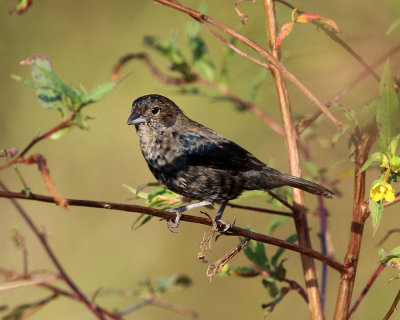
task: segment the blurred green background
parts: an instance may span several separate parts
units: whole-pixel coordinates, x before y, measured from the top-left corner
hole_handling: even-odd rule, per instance
[[[0,6],[0,54],[1,58],[0,87],[0,148],[16,147],[21,151],[39,130],[43,132],[61,121],[57,113],[42,109],[33,91],[10,79],[9,74],[18,74],[30,80],[30,68],[18,65],[20,61],[35,54],[43,54],[52,60],[54,71],[71,86],[84,85],[88,90],[110,79],[112,67],[126,53],[147,51],[164,71],[167,61],[142,45],[143,35],[154,35],[165,39],[176,29],[178,42],[188,52],[182,27],[189,17],[152,1],[35,1],[27,13],[20,16],[8,14],[8,8],[15,5],[15,1],[1,1]],[[89,295],[99,288],[136,288],[139,281],[147,278],[167,277],[179,272],[187,274],[193,279],[193,286],[183,291],[166,293],[163,299],[197,311],[202,319],[262,319],[261,304],[271,301],[259,278],[248,279],[216,277],[210,285],[205,273],[208,266],[199,262],[196,257],[206,227],[182,223],[177,234],[171,234],[163,221],[155,219],[135,232],[130,229],[138,214],[74,207],[68,212],[50,204],[20,201],[37,225],[48,234],[50,244],[68,273],[83,291]],[[123,72],[130,75],[105,99],[88,107],[85,112],[94,118],[88,132],[76,129],[57,141],[47,140],[40,143],[32,150],[45,156],[58,191],[63,197],[144,204],[139,200],[133,200],[122,184],[135,186],[154,180],[141,154],[135,129],[125,125],[133,99],[145,94],[157,93],[169,96],[192,118],[212,128],[241,145],[261,159],[283,171],[287,171],[287,158],[283,139],[252,114],[238,111],[228,102],[217,102],[205,97],[196,97],[178,94],[175,89],[158,82],[141,62],[131,62]],[[344,50],[313,25],[297,25],[282,47],[286,66],[324,101],[329,100],[361,71],[362,67]],[[372,62],[400,40],[398,28],[387,37],[386,30],[400,15],[399,0],[351,2],[340,0],[336,1],[291,2],[295,6],[310,13],[318,13],[335,21],[343,31],[341,37],[367,61]],[[343,139],[332,149],[329,142],[335,133],[335,127],[327,119],[321,119],[316,128],[317,139],[312,140],[311,155],[318,165],[324,167],[339,159],[345,160],[328,174],[331,179],[339,178],[343,196],[326,202],[330,212],[329,229],[337,260],[343,260],[349,235],[352,197],[352,164],[348,157],[347,142]],[[17,222],[27,242],[30,269],[54,269],[39,243],[17,214],[8,199],[0,199],[0,266],[18,271],[22,270],[21,253],[12,242],[12,225]],[[260,44],[266,45],[264,14],[262,1],[243,3],[240,7],[249,17],[249,23],[243,27],[234,9],[233,1],[210,1],[208,5],[208,14],[245,34]],[[358,295],[377,266],[378,257],[375,245],[387,229],[398,225],[397,207],[385,209],[383,223],[374,239],[369,220],[366,227],[354,297]],[[353,319],[382,319],[399,287],[398,282],[387,283],[396,273],[387,269],[378,279]],[[259,67],[234,54],[229,63],[231,90],[247,100],[251,81],[260,73]],[[82,304],[60,297],[30,319],[90,319],[94,318]],[[309,319],[308,309],[298,294],[291,292],[272,314],[270,319]],[[357,110],[377,96],[379,87],[370,76],[339,102]],[[0,292],[0,305],[14,306],[44,297],[49,293],[41,288],[28,287]],[[272,80],[269,75],[256,98],[257,105],[279,122],[280,116]],[[249,225],[262,233],[273,216],[229,209],[225,217],[231,221],[235,215],[239,226]],[[311,114],[317,109],[293,85],[288,84],[295,117]],[[18,166],[34,193],[48,194],[37,168],[33,166]],[[129,317],[145,319],[183,319],[187,317],[154,307],[145,307]],[[210,263],[217,260],[237,244],[237,239],[223,236],[207,254]],[[339,278],[337,272],[329,270],[326,314],[329,319],[334,309]],[[115,296],[105,296],[96,301],[105,307],[122,309],[134,304],[137,300]],[[288,276],[303,284],[298,254],[286,252]],[[224,45],[203,29],[202,34],[207,41],[211,56],[219,66]],[[18,191],[23,188],[14,172],[9,168],[0,172],[0,178],[11,190]],[[319,219],[309,216],[314,248],[319,249]],[[276,4],[280,24],[291,21],[291,10]],[[274,235],[284,239],[295,232],[291,221]],[[232,265],[245,265],[248,261],[241,254],[232,261]],[[398,54],[391,59],[392,70],[398,71],[400,63]],[[384,246],[389,249],[399,244],[396,234]],[[315,197],[307,195],[307,204],[313,210],[316,206]],[[262,200],[248,200],[243,203],[266,206]],[[185,1],[186,5],[197,8],[201,5],[199,1]],[[371,174],[368,181],[377,177]]]

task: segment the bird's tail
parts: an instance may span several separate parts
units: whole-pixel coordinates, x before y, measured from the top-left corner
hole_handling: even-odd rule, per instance
[[[288,186],[297,188],[305,191],[309,193],[322,196],[328,198],[333,198],[334,193],[328,189],[316,183],[300,178],[286,174],[280,172],[271,168],[267,167],[263,170],[269,178],[273,178],[270,180],[274,180],[280,184],[273,187],[282,186]]]

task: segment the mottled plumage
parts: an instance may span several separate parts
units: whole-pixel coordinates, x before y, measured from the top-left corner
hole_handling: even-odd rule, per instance
[[[243,192],[247,190],[268,190],[283,186],[295,187],[314,194],[332,198],[333,193],[322,186],[306,180],[282,173],[269,167],[243,148],[212,130],[186,117],[176,104],[167,98],[160,95],[153,94],[137,98],[132,105],[132,112],[127,123],[135,125],[138,134],[143,155],[156,179],[172,191],[194,200],[223,203],[236,198]]]

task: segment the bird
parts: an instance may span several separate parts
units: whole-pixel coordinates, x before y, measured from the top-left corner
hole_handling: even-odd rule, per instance
[[[172,231],[178,227],[183,212],[201,206],[221,204],[212,224],[217,225],[216,221],[221,221],[225,226],[224,231],[229,230],[230,224],[221,219],[228,201],[235,199],[245,191],[252,190],[260,190],[265,191],[284,186],[294,187],[315,195],[332,198],[335,194],[328,189],[316,183],[284,173],[270,167],[258,159],[245,149],[211,129],[187,117],[179,107],[171,100],[161,95],[155,94],[148,94],[140,97],[133,101],[130,115],[127,121],[127,125],[134,125],[139,137],[141,150],[151,172],[158,181],[171,191],[190,199],[198,202],[171,209],[176,215],[173,225],[167,219],[167,227]]]

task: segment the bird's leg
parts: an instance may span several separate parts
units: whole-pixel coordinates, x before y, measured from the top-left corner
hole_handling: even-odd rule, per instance
[[[214,229],[215,227],[216,231],[219,231],[217,227],[217,221],[219,221],[224,225],[224,229],[219,232],[223,232],[222,233],[227,231],[231,226],[227,221],[221,219],[224,211],[228,202],[229,201],[223,200],[219,209],[215,217],[214,222],[215,223],[213,227]]]
[[[181,217],[183,212],[190,210],[197,207],[211,205],[212,203],[208,201],[202,201],[200,202],[186,205],[176,208],[169,209],[170,212],[174,212],[176,215],[175,219],[173,224],[170,224],[170,220],[167,220],[167,225],[168,229],[172,232],[176,232],[172,230],[176,228],[179,226]]]

